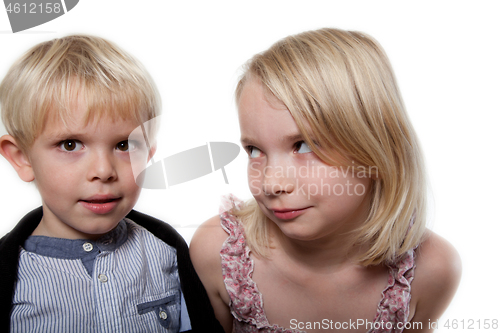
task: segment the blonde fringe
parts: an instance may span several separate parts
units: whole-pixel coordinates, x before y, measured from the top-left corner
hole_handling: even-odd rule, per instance
[[[83,35],[73,35],[41,43],[33,47],[12,65],[0,85],[0,100],[3,122],[8,132],[13,136],[24,151],[27,151],[43,128],[49,116],[59,119],[64,123],[71,117],[72,111],[78,102],[83,102],[87,109],[87,121],[97,121],[104,116],[118,117],[136,120],[138,125],[159,115],[161,108],[160,96],[150,75],[138,61],[110,42],[98,37]]]

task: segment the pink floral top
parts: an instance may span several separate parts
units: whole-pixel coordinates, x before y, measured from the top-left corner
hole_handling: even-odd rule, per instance
[[[223,277],[230,299],[229,307],[234,318],[233,323],[233,332],[260,333],[303,333],[303,331],[289,329],[270,324],[264,311],[262,295],[259,291],[256,284],[252,279],[254,263],[250,256],[250,250],[246,243],[243,225],[227,210],[241,205],[242,201],[230,195],[224,197],[220,210],[221,226],[229,234],[220,251]],[[382,291],[381,297],[373,323],[373,327],[379,329],[371,329],[368,333],[402,332],[403,328],[409,317],[409,310],[411,283],[414,277],[414,271],[415,265],[414,261],[415,251],[409,251],[397,262],[388,266],[389,270],[387,287]]]

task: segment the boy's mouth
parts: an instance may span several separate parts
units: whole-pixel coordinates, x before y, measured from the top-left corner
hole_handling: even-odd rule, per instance
[[[111,202],[118,200],[120,199],[116,198],[114,199],[107,199],[91,200],[79,200],[81,201],[89,203],[100,204]]]
[[[78,202],[85,208],[96,214],[106,214],[111,212],[116,206],[121,198],[113,196],[106,196],[98,195],[94,196],[84,199],[82,199]]]
[[[85,202],[87,203],[100,204],[102,204],[107,203],[119,200],[120,199],[119,197],[104,195],[97,195],[84,199],[79,200]]]

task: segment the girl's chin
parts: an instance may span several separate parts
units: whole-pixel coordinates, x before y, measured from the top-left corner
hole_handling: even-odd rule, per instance
[[[322,238],[322,235],[312,231],[313,230],[303,230],[303,228],[295,228],[298,226],[292,226],[291,224],[296,222],[280,222],[278,223],[274,222],[275,227],[277,228],[273,228],[281,237],[285,237],[291,240],[305,242],[318,240],[318,239]]]

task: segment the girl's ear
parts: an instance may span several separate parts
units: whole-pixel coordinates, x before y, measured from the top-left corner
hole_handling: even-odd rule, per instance
[[[0,154],[7,159],[8,162],[13,166],[15,170],[18,174],[21,179],[26,182],[30,182],[35,179],[33,170],[28,158],[26,154],[21,150],[16,141],[11,135],[5,135],[0,138]]]

